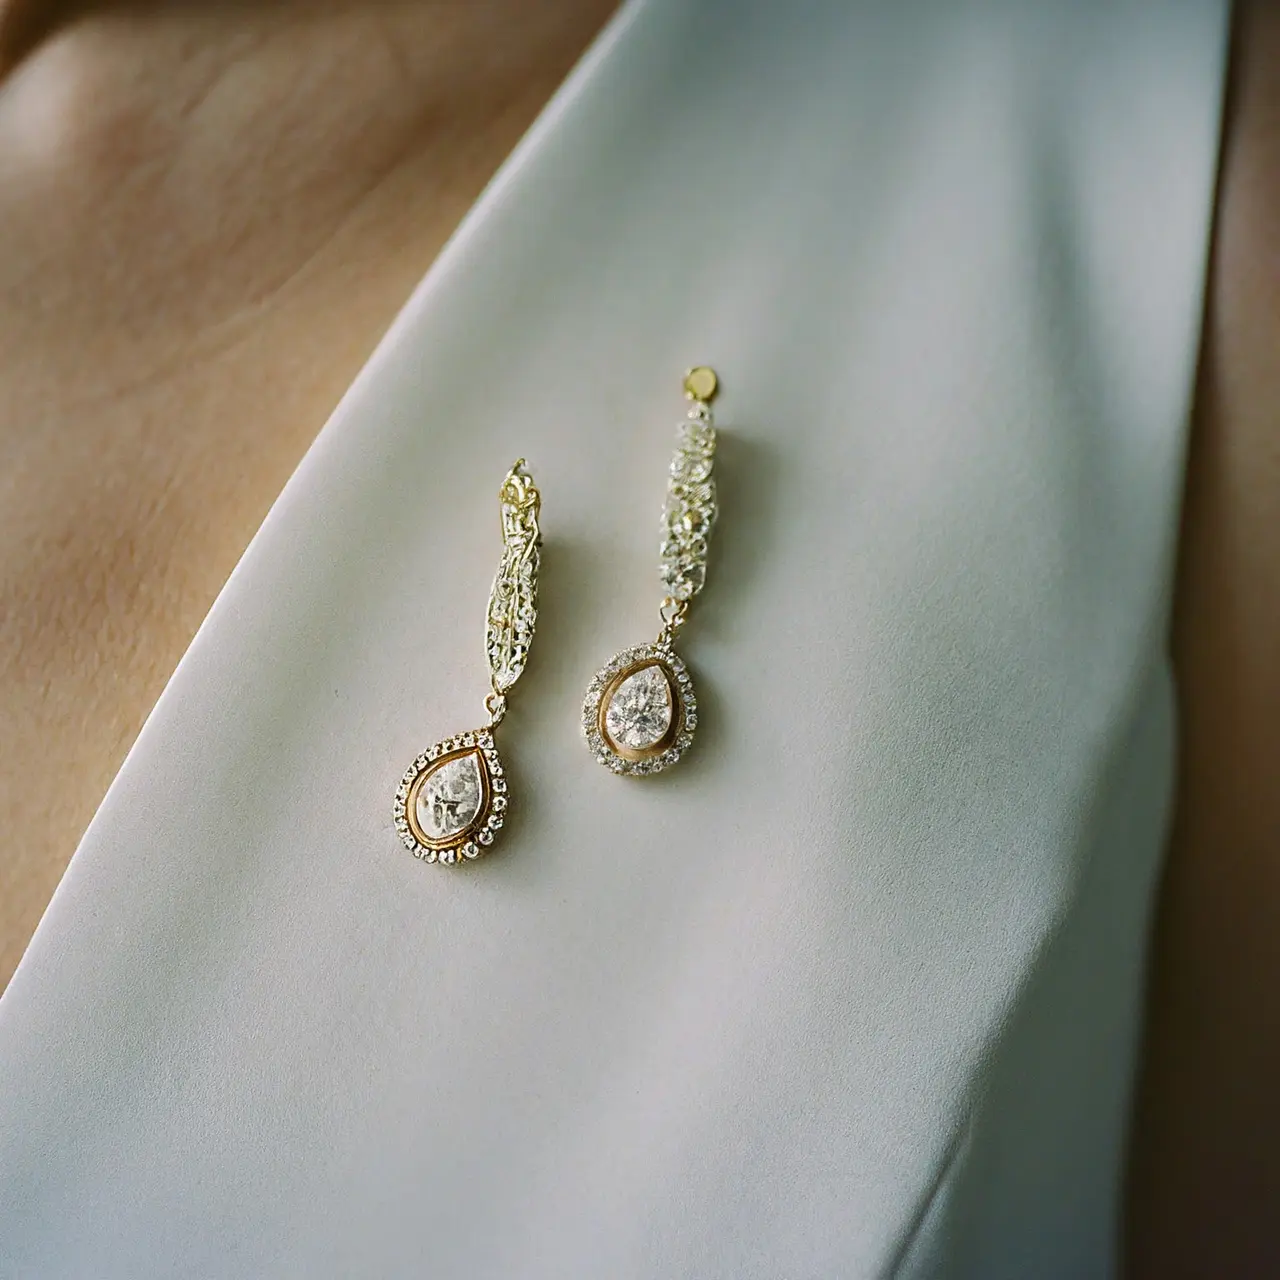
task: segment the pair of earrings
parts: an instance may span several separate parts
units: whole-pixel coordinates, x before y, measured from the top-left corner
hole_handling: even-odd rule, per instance
[[[691,406],[678,431],[662,518],[661,579],[666,594],[660,607],[661,629],[655,642],[620,651],[593,677],[582,707],[582,726],[587,745],[597,761],[618,775],[655,774],[675,763],[690,746],[697,723],[696,700],[689,671],[672,646],[705,582],[708,541],[718,511],[713,470],[716,436],[711,407],[719,382],[712,369],[698,366],[686,375],[683,388]],[[508,784],[494,741],[494,732],[506,714],[508,694],[524,670],[536,625],[541,497],[521,458],[506,476],[499,492],[503,550],[488,602],[485,639],[492,687],[484,702],[490,719],[484,727],[443,740],[417,756],[400,780],[393,807],[395,827],[404,845],[421,860],[452,865],[477,858],[493,844],[504,823],[509,802]]]

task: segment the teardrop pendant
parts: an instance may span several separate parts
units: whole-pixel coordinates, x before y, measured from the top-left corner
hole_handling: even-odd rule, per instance
[[[479,730],[442,741],[417,757],[403,776],[394,802],[394,820],[400,839],[415,856],[427,862],[456,863],[460,859],[475,859],[492,844],[504,821],[508,802],[506,778],[490,731]]]
[[[582,727],[589,748],[599,762],[620,775],[644,775],[658,773],[677,762],[692,742],[697,723],[697,705],[691,677],[683,661],[668,645],[660,642],[622,651],[597,673],[588,688],[582,711]]]

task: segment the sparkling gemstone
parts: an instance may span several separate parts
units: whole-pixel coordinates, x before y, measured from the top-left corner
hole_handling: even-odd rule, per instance
[[[664,586],[670,595],[677,601],[690,600],[701,588],[705,582],[705,569],[692,569],[686,572],[673,567],[664,566],[661,578]]]
[[[621,682],[611,696],[605,712],[605,728],[613,743],[626,750],[643,751],[655,746],[669,731],[675,713],[670,681],[660,664],[650,664],[637,671]]]
[[[418,826],[433,841],[448,839],[461,833],[474,822],[480,812],[483,801],[483,764],[478,750],[471,750],[465,754],[447,759],[429,772],[417,792],[415,809]]]
[[[683,453],[678,453],[671,463],[671,474],[674,479],[690,483],[701,483],[707,480],[712,471],[712,461],[706,457],[698,457]]]
[[[668,500],[674,504],[679,504],[709,514],[715,511],[716,503],[716,488],[714,482],[709,479],[689,482],[673,479],[669,486]]]
[[[687,420],[679,425],[677,435],[679,448],[708,457],[714,454],[716,443],[716,429],[708,423],[697,420]]]

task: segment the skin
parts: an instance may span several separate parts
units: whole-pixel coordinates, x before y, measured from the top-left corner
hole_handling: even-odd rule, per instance
[[[1173,640],[1182,725],[1180,788],[1154,947],[1146,1060],[1139,1090],[1131,1175],[1129,1272],[1140,1280],[1280,1276],[1280,734],[1280,75],[1280,6],[1256,0],[1239,6],[1183,533]]]
[[[0,620],[0,823],[0,982],[6,981],[97,804],[205,612],[305,448],[453,227],[612,9],[614,0],[467,3],[313,0],[228,4],[63,4],[0,0]],[[1280,1275],[1273,1207],[1280,1202],[1280,794],[1273,762],[1280,760],[1280,83],[1280,9],[1256,0],[1239,8],[1172,644],[1184,723],[1176,827],[1160,903],[1148,1035],[1131,1163],[1127,1272],[1136,1278]]]

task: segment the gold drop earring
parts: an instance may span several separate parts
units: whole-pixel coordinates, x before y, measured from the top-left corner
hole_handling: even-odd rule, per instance
[[[620,651],[596,674],[587,691],[582,710],[582,726],[588,747],[600,764],[621,775],[645,775],[660,772],[675,763],[690,746],[697,724],[697,707],[692,678],[672,645],[686,620],[691,602],[705,585],[708,542],[718,512],[713,471],[716,437],[711,406],[720,385],[712,369],[700,366],[687,372],[683,386],[691,408],[678,430],[677,447],[671,463],[662,523],[660,576],[666,594],[660,606],[661,628],[656,642]]]
[[[506,714],[508,693],[523,672],[536,625],[537,585],[541,540],[539,522],[541,497],[521,458],[506,476],[499,492],[503,553],[492,587],[486,617],[486,646],[492,687],[484,702],[489,718],[487,726],[443,740],[417,756],[400,780],[393,807],[395,826],[402,843],[420,860],[450,865],[477,858],[492,845],[504,822],[508,805],[508,783],[494,743],[494,731]]]

